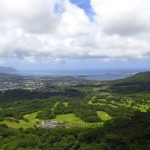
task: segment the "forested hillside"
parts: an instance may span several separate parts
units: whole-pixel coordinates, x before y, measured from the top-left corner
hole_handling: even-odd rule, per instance
[[[129,93],[144,92],[150,92],[150,72],[141,72],[143,73],[139,73],[127,78],[119,80],[112,81],[111,84],[111,89],[113,92],[124,93]]]
[[[0,150],[150,150],[150,96],[149,92],[150,80],[150,72],[140,73],[128,78],[109,82],[107,81],[102,84],[96,86],[90,85],[58,85],[52,87],[61,91],[49,92],[44,92],[18,89],[14,90],[8,90],[0,92]],[[53,126],[54,123],[57,126]]]
[[[9,128],[5,125],[0,125],[0,148],[3,150],[150,150],[150,112],[146,113],[137,113],[129,119],[122,119],[111,121],[106,123],[103,128],[65,128],[46,129],[38,128],[32,128],[25,130],[20,129],[18,130]]]

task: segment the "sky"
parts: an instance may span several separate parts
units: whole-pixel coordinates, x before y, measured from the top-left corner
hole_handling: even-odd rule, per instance
[[[20,70],[57,69],[115,69],[122,68],[120,69],[135,68],[150,69],[149,65],[150,61],[150,17],[150,0],[72,0],[0,0],[0,66],[10,66]]]

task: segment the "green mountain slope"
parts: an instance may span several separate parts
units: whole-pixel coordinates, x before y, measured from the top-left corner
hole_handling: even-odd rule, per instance
[[[141,72],[143,73],[138,73],[130,77],[123,79],[117,80],[110,82],[111,86],[111,90],[114,92],[123,93],[129,93],[144,92],[150,92],[150,72]]]

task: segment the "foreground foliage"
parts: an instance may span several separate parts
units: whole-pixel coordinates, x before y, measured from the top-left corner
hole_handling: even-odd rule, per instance
[[[144,113],[140,112],[135,114],[130,118],[126,119],[113,120],[106,122],[103,128],[91,128],[90,130],[87,128],[59,128],[49,129],[35,128],[31,128],[24,130],[20,129],[18,130],[9,128],[5,125],[0,125],[0,149],[5,150],[51,150],[49,149],[56,150],[96,150],[100,149],[109,150],[131,150],[129,149],[138,150],[146,150],[150,149],[150,112]]]
[[[64,92],[55,94],[49,93],[36,93],[29,91],[19,91],[21,90],[7,91],[0,94],[0,150],[149,150],[150,148],[150,72],[145,73],[141,73],[125,79],[103,83],[103,85],[95,87],[91,86],[78,86],[66,87],[62,87]],[[62,122],[69,123],[70,126],[59,128],[40,128],[36,127],[44,120],[54,120],[58,122]],[[72,125],[71,124],[75,124],[76,126]]]

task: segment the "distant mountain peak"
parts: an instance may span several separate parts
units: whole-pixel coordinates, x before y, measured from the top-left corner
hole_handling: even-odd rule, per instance
[[[0,73],[5,73],[12,74],[16,74],[17,72],[17,70],[11,67],[0,66]]]

